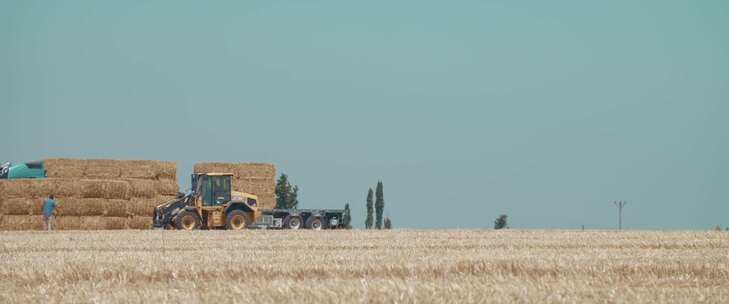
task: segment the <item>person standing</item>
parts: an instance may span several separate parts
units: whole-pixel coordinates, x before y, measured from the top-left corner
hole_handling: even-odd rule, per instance
[[[54,198],[55,197],[51,194],[43,201],[43,205],[42,209],[43,213],[43,219],[46,231],[47,230],[52,230],[52,223],[55,211],[56,205]]]

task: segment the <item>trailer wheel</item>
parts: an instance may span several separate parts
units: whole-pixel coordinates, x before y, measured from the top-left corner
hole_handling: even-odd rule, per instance
[[[313,217],[313,216],[309,218],[306,223],[306,228],[308,229],[317,230],[321,230],[322,228],[322,222],[320,217]]]
[[[227,215],[225,225],[226,229],[231,230],[242,230],[248,227],[251,223],[250,218],[247,213],[240,210],[234,210]]]
[[[294,230],[301,228],[302,224],[302,219],[298,216],[292,216],[288,215],[284,220],[283,224],[284,228]]]
[[[175,221],[175,225],[177,229],[182,230],[195,230],[200,229],[201,225],[201,221],[199,217],[195,212],[189,211],[181,211],[177,216]]]

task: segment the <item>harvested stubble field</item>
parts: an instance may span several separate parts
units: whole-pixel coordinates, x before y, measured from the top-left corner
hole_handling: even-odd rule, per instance
[[[624,232],[606,231],[513,230],[507,231],[479,230],[309,231],[191,231],[114,231],[0,232],[0,302],[83,302],[125,303],[130,302],[293,303],[388,302],[453,303],[474,302],[619,303],[624,302],[729,303],[729,233],[693,231],[673,232],[647,231]]]

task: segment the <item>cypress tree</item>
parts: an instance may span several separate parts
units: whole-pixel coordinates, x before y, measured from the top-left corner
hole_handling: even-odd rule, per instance
[[[378,229],[382,229],[383,223],[383,215],[385,202],[384,201],[383,187],[383,183],[379,180],[376,189],[376,200],[375,204],[376,214],[376,228]]]
[[[349,204],[350,203],[346,203],[345,205],[344,212],[342,220],[342,225],[347,229],[351,229],[351,212]]]
[[[373,223],[373,214],[374,210],[373,199],[373,191],[370,187],[369,189],[366,202],[366,204],[367,216],[365,222],[365,228],[368,229],[372,229]]]

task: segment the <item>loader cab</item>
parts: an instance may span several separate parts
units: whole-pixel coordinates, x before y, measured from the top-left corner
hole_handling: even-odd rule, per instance
[[[215,229],[220,228],[238,230],[246,228],[259,218],[262,212],[255,206],[259,197],[246,193],[233,191],[231,186],[233,174],[229,173],[200,173],[192,175],[192,204],[175,220],[179,229]]]
[[[192,174],[192,188],[195,194],[199,194],[203,206],[207,207],[210,206],[217,206],[225,204],[231,201],[231,184],[232,174],[220,173],[209,173],[205,174]]]

